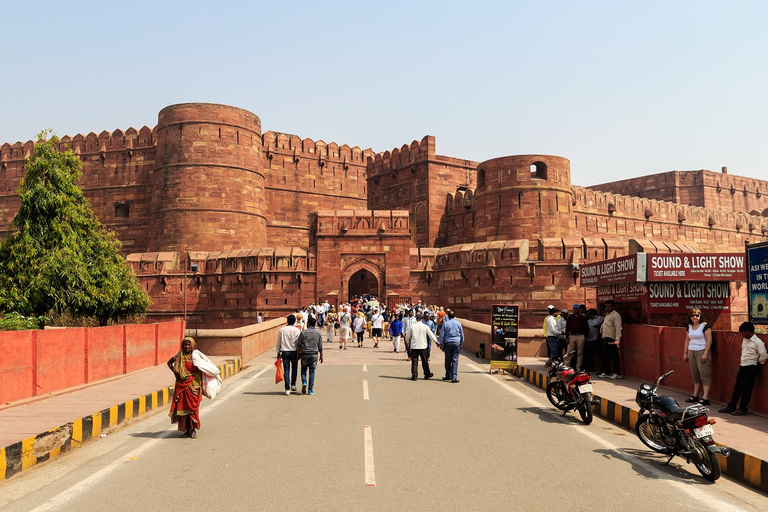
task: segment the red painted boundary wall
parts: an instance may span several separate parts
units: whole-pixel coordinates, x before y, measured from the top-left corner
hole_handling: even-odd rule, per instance
[[[667,378],[664,385],[688,394],[693,391],[693,382],[688,364],[683,358],[686,329],[678,327],[666,327],[638,324],[624,324],[620,347],[622,374],[652,383],[662,374],[670,370],[676,370],[674,374]],[[712,385],[710,399],[726,404],[730,399],[738,370],[741,355],[742,337],[738,332],[722,331],[713,331],[712,370]],[[763,371],[757,380],[749,406],[750,410],[768,413],[768,371]],[[768,340],[768,335],[757,335],[764,341]]]
[[[0,403],[7,403],[60,390],[154,366],[163,363],[178,351],[183,333],[184,321],[156,324],[137,324],[102,327],[0,332]]]

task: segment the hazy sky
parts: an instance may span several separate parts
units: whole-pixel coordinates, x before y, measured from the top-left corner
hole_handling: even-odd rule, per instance
[[[585,1],[388,1],[384,2],[226,1],[141,1],[121,2],[0,0],[0,143],[30,140],[43,128],[53,128],[59,136],[156,125],[158,111],[171,103],[216,102],[244,108],[260,116],[263,128],[385,152],[428,134],[436,136],[438,154],[480,161],[501,156],[534,153],[558,155],[570,158],[573,184],[586,185],[672,170],[729,168],[729,173],[768,179],[765,151],[768,133],[768,1]]]

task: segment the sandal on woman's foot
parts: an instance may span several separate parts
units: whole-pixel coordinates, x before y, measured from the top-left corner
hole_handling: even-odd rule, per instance
[[[699,402],[699,397],[695,396],[691,396],[685,400],[685,402],[690,403]]]
[[[703,398],[698,401],[698,403],[701,405],[711,405],[710,400],[708,399]]]
[[[190,435],[191,440],[192,439],[196,439],[197,438],[197,434],[196,431],[192,431]]]

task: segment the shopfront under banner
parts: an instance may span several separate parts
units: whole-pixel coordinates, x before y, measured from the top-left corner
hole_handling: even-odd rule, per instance
[[[746,246],[746,255],[748,259],[748,273],[747,280],[748,284],[749,316],[750,321],[757,324],[768,324],[768,242]]]
[[[490,360],[490,369],[505,369],[509,370],[516,369],[517,365],[517,354],[519,305],[492,305],[492,326]]]
[[[730,283],[726,282],[652,282],[647,284],[648,302],[648,313],[686,313],[692,308],[699,308],[704,312],[711,311],[717,313],[730,310]]]

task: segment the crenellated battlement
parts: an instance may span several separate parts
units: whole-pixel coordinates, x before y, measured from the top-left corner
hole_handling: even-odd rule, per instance
[[[405,168],[432,159],[436,159],[436,151],[435,136],[427,135],[420,141],[415,140],[409,145],[405,144],[400,148],[396,148],[391,151],[386,151],[382,153],[377,153],[367,161],[367,169],[369,176],[373,176]]]
[[[266,131],[262,137],[263,151],[268,160],[275,154],[289,154],[298,158],[313,159],[320,161],[331,161],[364,166],[368,158],[373,156],[374,152],[370,149],[362,149],[357,146],[351,147],[346,144],[339,146],[335,141],[327,144],[321,140],[314,141],[310,138],[301,139],[299,136],[278,132]]]
[[[594,215],[603,215],[616,219],[620,218],[656,224],[662,223],[713,230],[732,231],[748,234],[753,232],[760,235],[768,235],[768,219],[755,213],[726,211],[665,201],[618,194],[574,186],[574,209],[576,213],[586,213]]]

